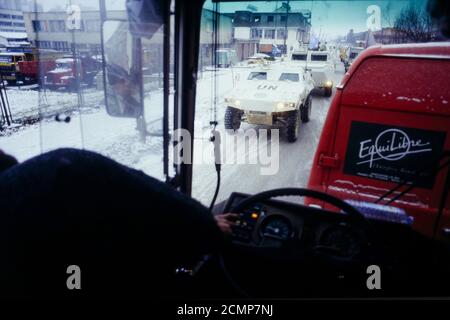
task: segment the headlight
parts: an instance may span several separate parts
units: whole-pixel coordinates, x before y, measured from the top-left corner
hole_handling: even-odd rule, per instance
[[[333,84],[331,80],[330,82],[329,80],[325,82],[324,85],[326,87],[332,87]]]
[[[295,107],[295,103],[290,103],[281,102],[277,103],[277,107],[276,105],[278,111],[285,111],[287,109],[291,109]]]

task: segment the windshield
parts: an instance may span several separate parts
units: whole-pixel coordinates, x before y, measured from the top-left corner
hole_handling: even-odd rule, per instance
[[[251,72],[248,77],[247,79],[250,80],[267,80],[267,73],[265,72]]]
[[[72,67],[72,63],[66,62],[58,62],[60,63],[56,63],[56,68],[61,69],[71,69]]]
[[[292,56],[292,60],[305,61],[306,61],[307,57],[307,54],[293,54]]]
[[[289,81],[298,82],[300,78],[300,75],[297,73],[282,73],[279,79],[279,81]]]
[[[324,189],[337,193],[345,189],[349,194],[360,193],[376,199],[381,191],[392,188],[386,182],[399,182],[418,173],[415,164],[423,163],[435,150],[448,149],[447,116],[443,116],[450,105],[448,92],[438,86],[449,83],[444,62],[434,56],[447,50],[432,47],[448,41],[439,20],[433,19],[427,6],[428,0],[320,1],[205,1],[201,14],[198,41],[198,60],[192,67],[197,74],[179,78],[174,57],[184,57],[181,47],[174,42],[174,9],[170,15],[170,34],[164,34],[163,18],[158,10],[147,10],[153,15],[150,23],[142,28],[136,24],[142,17],[131,9],[127,11],[127,0],[108,1],[103,15],[98,1],[76,0],[63,2],[38,0],[22,8],[27,40],[17,45],[24,52],[38,52],[36,62],[13,67],[4,64],[0,70],[6,89],[0,103],[0,148],[24,161],[44,152],[64,147],[82,148],[95,151],[165,181],[164,164],[173,172],[174,155],[166,156],[167,149],[174,147],[172,131],[176,120],[184,115],[184,99],[174,99],[180,92],[176,85],[190,78],[189,90],[195,91],[195,119],[192,196],[208,205],[216,182],[210,139],[212,126],[221,134],[222,182],[217,201],[225,200],[234,191],[252,194],[280,187],[308,187],[312,170],[317,167],[332,172],[333,181],[321,181]],[[377,49],[379,45],[390,46],[397,61],[384,60],[360,69],[364,76],[354,75],[356,65],[347,62],[358,54],[349,49],[362,47],[360,56]],[[333,124],[339,131],[323,131],[329,111],[340,101],[334,100],[338,91],[340,99],[356,109],[335,116],[342,122]],[[333,148],[314,158],[321,136],[333,136]],[[55,61],[64,57],[80,62],[72,66]],[[428,205],[426,197],[414,192],[418,204]],[[428,64],[417,57],[419,51],[432,57]],[[347,74],[353,74],[347,92],[343,88]],[[399,77],[394,81],[386,81],[396,67]],[[14,62],[10,55],[0,56],[0,63]],[[307,52],[312,61],[327,61],[308,67]],[[72,68],[71,74],[58,73],[57,68]],[[390,148],[390,137],[401,140]],[[426,143],[437,144],[436,148],[421,146]],[[427,188],[433,187],[435,179],[430,179]],[[432,69],[434,77],[424,77]],[[378,138],[386,129],[389,134]]]
[[[199,143],[210,135],[210,122],[216,120],[221,137],[223,159],[221,186],[217,201],[226,200],[233,191],[253,194],[270,189],[285,187],[309,187],[312,167],[321,168],[314,158],[333,99],[348,68],[347,60],[355,58],[358,52],[351,52],[350,47],[361,47],[365,49],[378,44],[394,45],[443,41],[447,39],[433,22],[427,9],[427,0],[377,1],[261,1],[205,2],[202,14],[201,35],[211,35],[199,43],[199,69],[197,78],[196,119],[195,141]],[[348,194],[360,192],[378,198],[382,189],[387,190],[393,186],[379,181],[401,181],[409,167],[406,163],[387,160],[363,170],[356,160],[348,174],[341,169],[348,151],[356,152],[364,141],[362,128],[360,140],[355,138],[347,152],[347,140],[351,133],[341,125],[348,126],[358,117],[358,122],[379,122],[401,131],[397,126],[416,127],[421,121],[414,122],[405,117],[385,123],[386,117],[362,113],[349,112],[338,126],[341,131],[326,134],[342,136],[342,149],[324,151],[330,158],[330,167],[322,168],[332,170],[334,163],[331,155],[338,153],[336,174],[333,181],[323,181],[335,195],[340,190],[348,190]],[[193,196],[208,206],[216,180],[215,169],[211,162],[211,146],[204,144],[193,152],[201,160],[194,164]],[[370,105],[372,97],[387,97],[396,95],[386,108],[398,105],[398,101],[421,101],[427,97],[415,97],[416,88],[410,82],[402,83],[410,93],[398,93],[384,85],[383,76],[390,76],[391,70],[378,72],[377,83],[370,87],[366,79],[354,87],[367,93],[367,100],[361,100],[361,106]],[[237,62],[232,66],[216,71],[212,67],[214,49],[231,48],[235,50]],[[274,59],[263,61],[268,74],[253,70],[256,64],[248,64],[248,58],[263,54],[271,55]],[[297,133],[286,123],[297,123],[288,116],[295,113],[300,114]],[[299,84],[304,72],[307,76],[298,90],[288,89],[286,81]],[[328,63],[323,69],[308,69],[309,61]],[[311,100],[310,116],[297,107],[308,102],[308,96]],[[418,17],[414,32],[408,33],[410,17]],[[253,87],[244,80],[267,80],[271,80]],[[307,68],[297,66],[290,61],[305,61]],[[421,79],[422,70],[419,66],[413,79]],[[280,67],[293,71],[278,73]],[[368,140],[377,138],[367,131]],[[213,28],[215,19],[220,19],[217,28]],[[442,95],[442,99],[447,101],[447,95]],[[312,84],[307,81],[312,75]],[[271,74],[278,74],[273,80]],[[416,86],[426,87],[425,83]]]
[[[327,61],[327,55],[320,55],[312,54],[311,57],[311,61]]]
[[[0,56],[0,62],[7,63],[12,63],[13,61],[13,57],[11,56]]]
[[[24,161],[42,153],[64,147],[81,148],[94,151],[159,179],[165,180],[163,169],[163,149],[164,81],[163,64],[165,39],[173,44],[173,33],[169,38],[164,38],[162,25],[151,36],[142,38],[140,49],[133,49],[137,42],[133,42],[129,29],[129,14],[126,0],[104,1],[106,5],[104,16],[108,18],[103,22],[99,1],[84,0],[58,1],[39,0],[31,1],[5,0],[14,8],[22,6],[24,26],[23,32],[29,37],[21,50],[36,51],[37,62],[22,67],[23,75],[3,68],[1,75],[7,84],[6,92],[8,105],[0,114],[0,149],[13,155],[20,161]],[[132,87],[119,79],[132,70],[138,76],[131,82],[137,89],[142,80],[142,91],[144,114],[139,119],[135,116],[119,117],[112,116],[106,107],[105,91],[109,84],[105,88],[103,68],[102,35],[105,42],[105,55],[107,62],[120,61],[121,65],[116,69],[127,70],[119,75],[115,94],[106,95],[109,105],[114,105],[113,99],[131,104],[136,102],[127,93]],[[173,66],[166,75],[170,77],[169,116],[173,116]],[[156,26],[162,19],[160,12],[155,12],[149,23]],[[11,56],[0,56],[0,62],[12,62]],[[72,74],[58,76],[58,72],[72,70]],[[138,71],[138,60],[142,60],[142,69]],[[147,25],[137,27],[146,32]],[[74,65],[73,60],[79,61]]]

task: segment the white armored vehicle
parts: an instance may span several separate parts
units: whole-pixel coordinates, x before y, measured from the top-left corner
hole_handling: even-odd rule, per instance
[[[292,142],[297,140],[301,122],[308,122],[311,114],[311,98],[310,94],[314,87],[312,78],[310,73],[302,71],[299,69],[295,70],[278,65],[271,68],[255,68],[249,71],[244,79],[238,82],[236,86],[225,99],[226,106],[225,121],[225,128],[235,130],[239,129],[242,121],[252,124],[266,125],[286,128],[287,141]]]
[[[296,65],[307,69],[311,71],[314,82],[314,87],[323,90],[325,96],[329,97],[332,95],[333,85],[333,75],[335,71],[335,67],[336,63],[335,60],[330,52],[326,50],[322,51],[305,50],[303,47],[302,49],[293,51],[291,55],[290,61]]]
[[[364,49],[363,47],[350,47],[348,50],[348,54],[346,60],[345,58],[343,62],[344,64],[345,72],[347,72],[353,62],[357,57]]]

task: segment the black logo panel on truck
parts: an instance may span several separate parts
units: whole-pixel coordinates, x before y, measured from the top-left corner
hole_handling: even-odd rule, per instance
[[[398,183],[403,181],[414,182],[420,187],[432,189],[436,174],[432,164],[441,156],[446,136],[446,132],[383,125],[359,122],[352,122],[351,127],[344,167],[344,173],[359,176]],[[427,168],[429,170],[418,175],[422,171]]]

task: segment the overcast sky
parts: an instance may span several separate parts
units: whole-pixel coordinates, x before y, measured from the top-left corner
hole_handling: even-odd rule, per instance
[[[329,38],[346,35],[349,30],[353,28],[355,32],[363,31],[367,31],[367,24],[366,22],[368,17],[367,10],[368,6],[373,5],[379,6],[381,11],[381,23],[383,27],[392,27],[395,18],[401,10],[411,4],[423,7],[426,5],[427,0],[356,0],[352,1],[332,0],[327,1],[321,0],[298,0],[300,1],[291,0],[290,3],[292,10],[310,10],[312,13],[312,30],[315,35],[325,35]],[[233,12],[236,10],[245,10],[250,3],[254,6],[261,12],[270,12],[281,6],[282,1],[258,1],[250,2],[238,2],[224,3],[220,4],[219,11],[224,12]],[[207,0],[205,6],[213,9],[211,0]]]
[[[410,4],[425,7],[427,0],[356,0],[352,1],[334,0],[330,0],[326,1],[322,0],[298,0],[300,1],[291,0],[290,4],[293,10],[310,10],[312,13],[312,30],[314,34],[333,38],[337,36],[344,36],[351,28],[356,32],[367,30],[366,22],[368,17],[367,11],[367,7],[371,5],[376,5],[380,7],[381,11],[381,22],[383,27],[392,27],[395,19],[399,12]],[[280,6],[283,1],[242,1],[242,2],[220,3],[219,12],[233,12],[236,10],[244,10],[251,3],[261,12],[269,12]],[[56,8],[63,10],[71,3],[80,5],[83,8],[87,8],[98,10],[98,0],[35,0],[42,5],[45,11]],[[124,10],[126,0],[106,0],[107,9],[112,10]],[[205,7],[211,9],[213,8],[211,0],[206,0]]]

